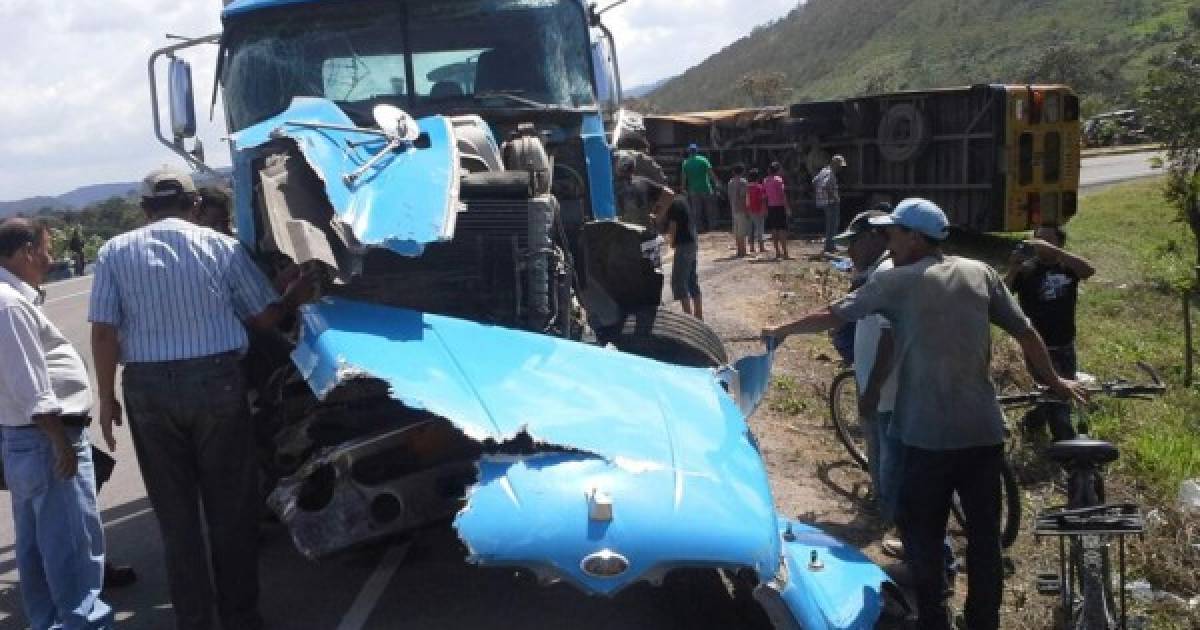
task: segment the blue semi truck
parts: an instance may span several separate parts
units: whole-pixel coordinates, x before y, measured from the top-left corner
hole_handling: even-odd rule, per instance
[[[229,131],[237,236],[271,274],[298,264],[321,271],[322,299],[305,307],[288,336],[256,343],[260,368],[255,403],[271,504],[304,554],[315,558],[384,537],[431,527],[453,527],[470,563],[527,570],[547,582],[565,581],[590,594],[611,595],[638,581],[657,583],[675,571],[722,571],[769,628],[878,628],[908,614],[903,597],[883,572],[854,548],[777,513],[757,445],[745,421],[765,392],[772,353],[731,363],[719,338],[701,322],[659,308],[662,283],[646,230],[615,221],[612,158],[624,129],[615,47],[596,7],[576,0],[234,0],[223,7],[223,34],[178,42],[155,52],[149,61],[157,135],[195,169],[208,170],[199,144],[188,49],[217,45],[219,87]],[[169,121],[159,119],[158,77],[166,64]]]

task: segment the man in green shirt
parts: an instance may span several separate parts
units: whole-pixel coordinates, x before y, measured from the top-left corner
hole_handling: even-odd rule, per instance
[[[688,156],[682,164],[681,172],[682,188],[685,192],[697,227],[701,233],[715,228],[717,220],[717,200],[714,192],[719,185],[715,176],[710,162],[704,156],[699,154],[697,144],[691,144],[688,148]]]

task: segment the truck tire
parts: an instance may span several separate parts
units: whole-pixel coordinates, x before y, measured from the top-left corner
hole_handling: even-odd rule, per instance
[[[691,316],[659,308],[650,308],[626,317],[621,327],[609,341],[621,351],[673,364],[691,367],[717,367],[728,363],[728,356],[721,340],[707,324]]]
[[[879,122],[877,138],[880,154],[886,160],[892,162],[906,162],[918,156],[926,147],[930,139],[931,127],[923,113],[912,103],[898,103],[890,107],[884,114]]]

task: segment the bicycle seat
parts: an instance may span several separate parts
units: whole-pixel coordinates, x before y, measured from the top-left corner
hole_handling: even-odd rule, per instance
[[[1054,442],[1046,448],[1045,453],[1048,458],[1060,464],[1067,465],[1072,463],[1093,464],[1105,464],[1116,460],[1119,456],[1118,448],[1106,441],[1085,437],[1080,437],[1072,439]]]

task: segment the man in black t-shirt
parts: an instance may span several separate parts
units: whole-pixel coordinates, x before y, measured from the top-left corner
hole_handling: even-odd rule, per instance
[[[1033,238],[1022,242],[1013,253],[1005,280],[1017,296],[1019,304],[1045,342],[1056,371],[1065,379],[1074,379],[1077,368],[1075,345],[1075,314],[1079,282],[1089,278],[1096,272],[1090,261],[1065,251],[1066,234],[1060,227],[1044,226],[1036,230]],[[1075,436],[1070,417],[1070,405],[1052,403],[1039,406],[1025,417],[1025,428],[1029,431],[1038,431],[1048,421],[1054,440],[1070,439]]]
[[[698,243],[696,227],[692,220],[687,203],[682,195],[677,197],[672,194],[669,207],[659,220],[660,229],[674,250],[673,264],[671,272],[671,287],[674,299],[680,302],[682,311],[703,320],[703,310],[701,292],[698,279]]]
[[[613,186],[620,221],[654,229],[656,221],[654,217],[661,217],[663,212],[671,202],[675,195],[671,189],[642,176],[635,175],[636,163],[632,158],[626,157],[618,161],[617,176]]]

